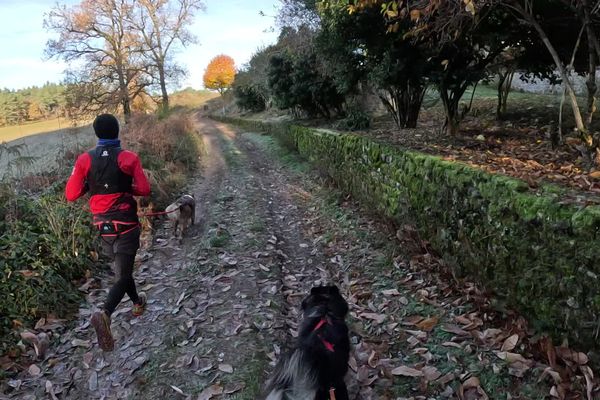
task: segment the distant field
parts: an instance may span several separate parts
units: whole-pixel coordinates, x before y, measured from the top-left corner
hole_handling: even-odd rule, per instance
[[[41,122],[0,128],[0,143],[5,142],[10,146],[20,146],[20,157],[10,156],[0,151],[0,179],[7,171],[9,175],[20,177],[30,173],[37,173],[47,171],[52,169],[64,161],[64,155],[71,152],[81,152],[95,145],[96,139],[90,124],[75,128],[71,127],[70,121],[63,119],[55,119]],[[218,94],[203,90],[186,89],[170,95],[171,105],[175,107],[182,107],[187,109],[198,108],[211,99],[218,97]],[[12,166],[9,171],[8,166]]]
[[[220,96],[218,93],[205,90],[197,90],[190,88],[188,88],[181,91],[176,92],[170,95],[170,102],[171,106],[175,107],[180,106],[182,107],[197,108],[205,104],[209,100]]]
[[[32,173],[38,173],[52,170],[60,164],[65,162],[65,154],[72,152],[78,152],[92,147],[96,140],[92,129],[90,125],[77,128],[69,128],[58,130],[50,130],[51,125],[47,125],[46,132],[35,134],[32,133],[19,135],[20,137],[9,142],[7,146],[19,146],[20,157],[15,156],[0,152],[0,179],[6,174],[16,177],[20,177]]]
[[[0,142],[9,142],[24,137],[37,134],[51,132],[61,130],[72,126],[69,120],[61,118],[44,121],[14,126],[4,127],[0,128]]]

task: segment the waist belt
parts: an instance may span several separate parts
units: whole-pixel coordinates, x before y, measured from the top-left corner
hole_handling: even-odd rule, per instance
[[[129,232],[135,229],[140,225],[139,222],[113,221],[94,221],[93,224],[98,229],[100,236],[118,236]]]

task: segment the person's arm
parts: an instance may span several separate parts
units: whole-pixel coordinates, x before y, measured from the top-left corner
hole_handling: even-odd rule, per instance
[[[84,195],[87,191],[86,178],[89,171],[91,161],[88,153],[84,153],[78,157],[71,175],[68,180],[65,189],[65,195],[67,200],[72,202]]]
[[[133,171],[132,175],[133,179],[133,184],[132,186],[133,194],[137,196],[149,196],[151,191],[149,182],[143,170],[139,157],[136,156],[133,166]]]

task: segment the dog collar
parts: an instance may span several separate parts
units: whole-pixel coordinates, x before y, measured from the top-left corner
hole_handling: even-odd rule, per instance
[[[335,352],[334,344],[330,342],[325,339],[319,334],[317,332],[317,335],[322,342],[326,349],[331,352]],[[313,330],[313,332],[315,332],[321,328],[326,324],[330,324],[330,323],[326,317],[322,317],[320,321],[316,324]]]

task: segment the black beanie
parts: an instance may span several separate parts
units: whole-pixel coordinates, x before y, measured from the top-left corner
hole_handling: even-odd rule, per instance
[[[119,123],[115,116],[111,114],[102,114],[97,116],[93,123],[93,126],[96,136],[101,139],[117,139],[119,134]]]

